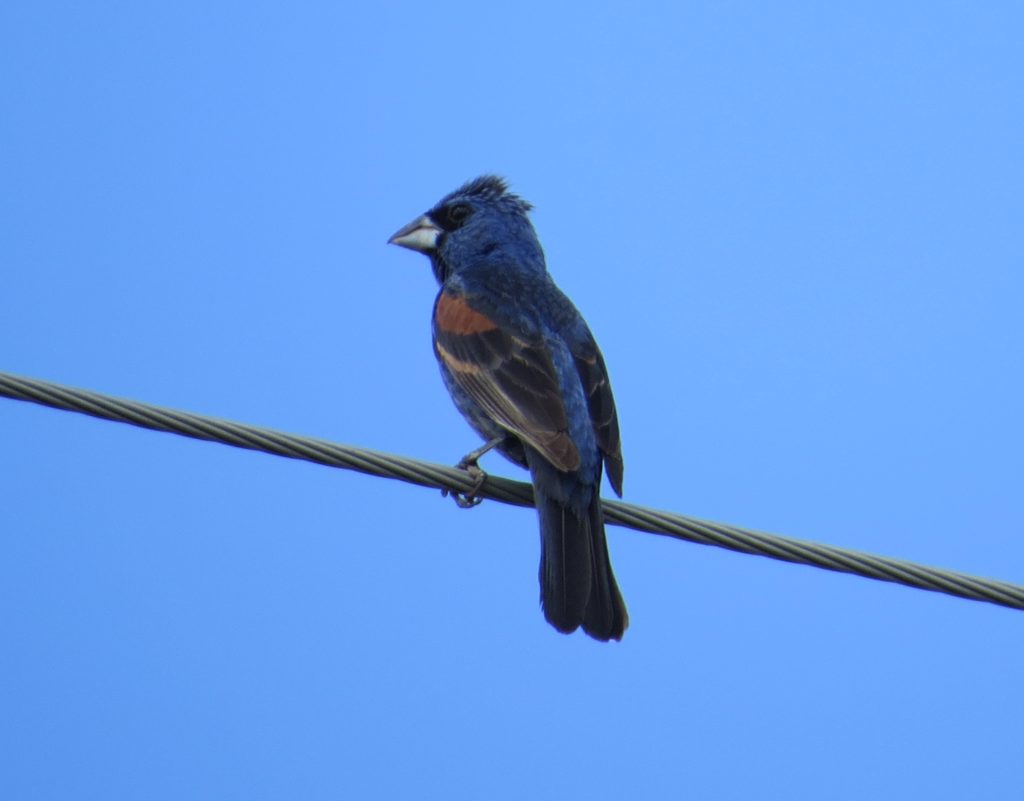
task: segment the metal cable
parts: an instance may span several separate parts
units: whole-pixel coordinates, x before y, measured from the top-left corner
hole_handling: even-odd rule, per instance
[[[461,492],[471,492],[474,483],[463,470],[384,453],[165,408],[0,372],[0,395],[146,428],[361,472],[378,477],[397,479],[422,486]],[[1024,610],[1024,586],[983,578],[851,550],[764,533],[608,500],[602,502],[606,520],[616,525],[745,553],[841,572]],[[517,506],[533,506],[532,486],[525,483],[489,475],[477,495]]]

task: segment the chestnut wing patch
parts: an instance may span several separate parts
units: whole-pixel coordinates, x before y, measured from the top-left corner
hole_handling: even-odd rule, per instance
[[[435,351],[455,380],[495,421],[535,448],[559,470],[570,471],[580,468],[579,453],[568,433],[568,421],[555,370],[543,342],[531,342],[506,331],[486,315],[475,309],[464,297],[443,291],[435,304],[433,327]]]

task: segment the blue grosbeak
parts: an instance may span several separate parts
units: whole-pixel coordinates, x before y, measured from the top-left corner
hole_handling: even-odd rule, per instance
[[[567,634],[580,627],[597,640],[621,639],[629,620],[609,559],[599,493],[603,462],[613,489],[621,496],[623,468],[616,410],[603,358],[583,318],[548,275],[542,248],[527,215],[532,206],[509,191],[503,179],[483,175],[446,196],[433,208],[395,233],[388,242],[429,255],[440,290],[433,309],[433,344],[445,384],[461,414],[488,443],[463,459],[460,466],[475,468],[476,459],[492,447],[530,471],[539,515],[542,550],[540,569],[541,599],[545,617],[558,630]]]

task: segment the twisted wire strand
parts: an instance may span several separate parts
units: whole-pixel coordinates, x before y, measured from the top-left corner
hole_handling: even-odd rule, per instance
[[[466,493],[473,490],[474,481],[463,470],[376,451],[170,409],[0,372],[0,396],[151,429],[356,471],[379,477],[395,479],[422,486]],[[612,524],[693,542],[864,577],[1024,610],[1024,586],[832,546],[775,535],[605,499],[603,506],[606,520]],[[485,498],[519,506],[533,506],[532,485],[490,475],[475,494]]]

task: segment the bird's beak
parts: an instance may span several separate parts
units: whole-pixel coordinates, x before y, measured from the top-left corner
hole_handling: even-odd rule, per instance
[[[388,244],[393,244],[423,253],[429,254],[435,250],[441,230],[428,216],[424,215],[419,217],[400,229],[388,239]]]

